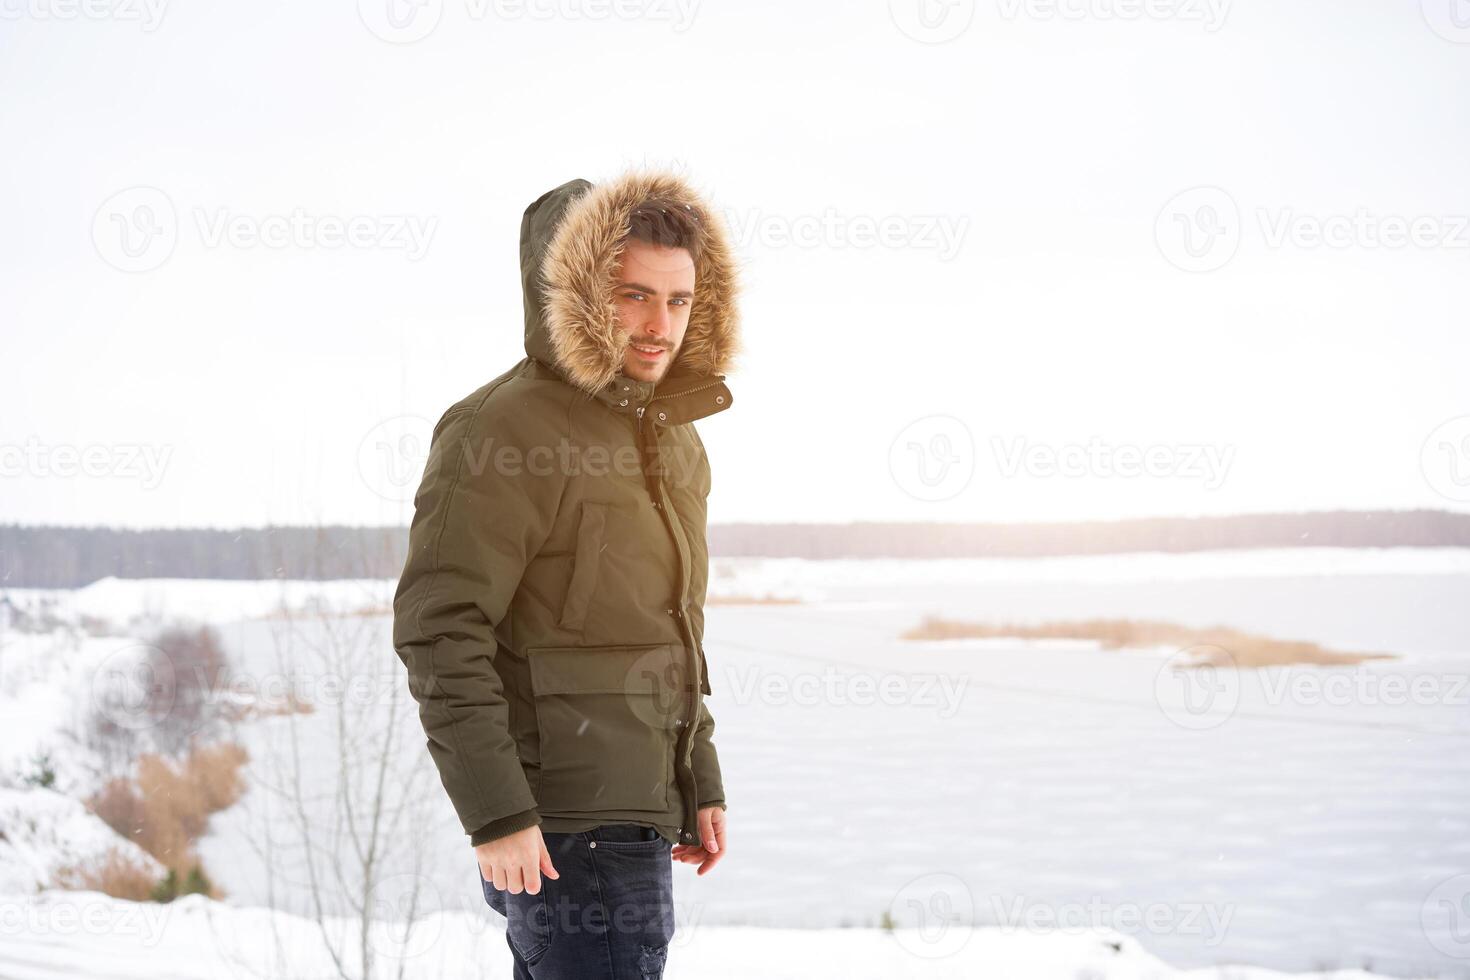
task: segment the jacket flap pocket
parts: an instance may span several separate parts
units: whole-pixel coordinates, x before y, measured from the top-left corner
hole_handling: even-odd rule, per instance
[[[532,647],[527,649],[539,740],[540,778],[536,791],[538,808],[550,813],[591,813],[619,810],[668,812],[674,780],[677,739],[688,702],[681,685],[672,682],[682,670],[677,660],[683,646],[668,644],[616,646]]]
[[[528,653],[533,693],[537,696],[560,694],[657,694],[679,689],[680,666],[674,645],[669,644],[603,647],[545,647],[528,649]]]

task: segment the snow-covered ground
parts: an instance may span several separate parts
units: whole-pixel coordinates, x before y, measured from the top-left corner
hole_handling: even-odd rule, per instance
[[[131,903],[89,892],[48,894],[24,899],[0,895],[0,975],[10,980],[240,980],[247,977],[288,977],[292,980],[332,980],[340,975],[324,951],[314,922],[265,909],[232,907],[189,895],[169,905]],[[1051,935],[990,929],[955,931],[937,948],[932,937],[905,930],[829,929],[803,930],[700,925],[678,929],[670,947],[666,980],[810,980],[824,976],[844,980],[974,980],[993,977],[1008,980],[1165,980],[1267,980],[1284,975],[1259,969],[1180,971],[1163,964],[1130,939],[1100,929]],[[381,927],[370,930],[365,945],[382,976],[396,976],[401,963],[405,980],[493,980],[511,977],[501,920],[484,908],[433,913],[408,932]],[[348,949],[359,948],[351,922],[329,919],[324,927]],[[1370,976],[1357,970],[1313,975],[1336,980],[1361,980]],[[348,976],[361,975],[359,956],[344,961]]]
[[[669,977],[1175,976],[1160,964],[1188,970],[1233,963],[1294,972],[1362,968],[1393,976],[1470,977],[1470,550],[1305,550],[932,562],[715,560],[712,595],[801,597],[801,605],[709,605],[706,634],[731,825],[730,856],[708,877],[675,867],[682,943],[670,958]],[[146,633],[150,622],[193,615],[219,624],[238,669],[257,677],[279,669],[281,652],[344,646],[354,675],[376,692],[395,691],[403,678],[388,635],[392,583],[105,582],[69,593],[8,592],[19,605],[55,598],[59,613],[129,623],[132,639],[83,638],[48,656],[45,637],[0,637],[0,763],[21,761],[58,736],[55,721],[85,665]],[[1355,667],[1279,668],[1234,674],[1175,671],[1166,650],[1103,652],[1078,643],[914,643],[897,637],[927,613],[974,619],[1145,618],[1240,629],[1398,657]],[[444,976],[503,975],[503,940],[481,898],[472,855],[431,770],[412,709],[383,749],[426,777],[415,853],[387,859],[384,874],[412,875],[438,897],[443,937],[412,967]],[[206,903],[238,937],[268,932],[252,906],[300,907],[279,889],[302,880],[301,868],[275,864],[241,842],[290,836],[297,819],[257,790],[217,817],[200,851],[229,904]],[[14,929],[0,919],[0,977],[61,974],[24,973],[59,944],[114,971],[70,975],[138,976],[114,930],[58,941],[36,926]],[[329,788],[334,777],[334,712],[253,721],[240,734],[259,768],[291,730],[319,750],[304,763],[309,782]],[[353,719],[358,733],[381,735],[390,698],[381,695]],[[289,620],[268,615],[281,599],[342,613]],[[178,950],[200,941],[186,911],[178,911]],[[7,913],[73,897],[53,894],[13,900]],[[167,955],[198,970],[147,975],[213,976],[203,959]],[[334,801],[330,790],[313,795],[323,826]],[[884,913],[920,932],[877,930]],[[494,937],[484,951],[464,937],[489,931]],[[980,928],[956,951],[950,943],[969,925]],[[1120,953],[1105,944],[1110,929],[1124,936]],[[350,858],[348,834],[326,836]]]

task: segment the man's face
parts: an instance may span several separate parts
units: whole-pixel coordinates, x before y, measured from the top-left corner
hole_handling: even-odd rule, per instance
[[[620,262],[614,273],[614,298],[619,326],[629,342],[624,357],[623,372],[633,380],[657,382],[663,377],[677,356],[688,324],[695,289],[695,269],[692,257],[687,249],[665,247],[631,238],[626,244]]]

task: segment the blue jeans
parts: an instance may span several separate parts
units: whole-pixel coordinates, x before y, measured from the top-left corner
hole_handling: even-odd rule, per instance
[[[671,844],[652,829],[633,824],[605,824],[581,833],[542,833],[548,852],[560,878],[541,877],[542,890],[536,895],[498,890],[480,874],[485,901],[506,919],[506,936],[514,961],[513,980],[660,980],[675,924],[672,890]]]

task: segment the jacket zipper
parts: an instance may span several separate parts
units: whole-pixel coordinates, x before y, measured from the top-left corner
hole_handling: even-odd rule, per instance
[[[697,663],[692,666],[696,674],[691,682],[685,712],[685,726],[681,736],[676,738],[676,750],[681,740],[692,743],[696,726],[696,700],[699,680],[698,673],[699,668]],[[683,820],[686,824],[690,823],[690,816],[694,818],[693,827],[687,826],[680,831],[687,832],[690,838],[698,840],[698,801],[686,799]],[[689,644],[692,635],[682,608],[683,596],[680,596],[680,605],[676,610],[676,617],[680,625],[681,640],[685,642],[686,649],[693,651]],[[643,428],[643,419],[646,406],[641,405],[636,408],[638,432],[640,447],[640,465],[643,466],[643,456],[646,452],[646,443]],[[670,524],[672,520],[663,501],[655,497],[655,503],[660,512],[669,534],[674,537]],[[692,390],[701,390],[719,383],[717,381]],[[689,773],[692,781],[693,775],[691,762]],[[655,484],[661,489],[661,480]],[[645,480],[648,473],[645,468]],[[675,542],[677,556],[677,539]],[[695,789],[697,795],[698,789],[696,784]],[[650,402],[657,398],[650,398]]]
[[[716,380],[692,388],[686,389],[681,391],[652,396],[649,400],[650,402],[666,398],[678,397],[717,386],[723,382]],[[640,419],[642,412],[642,406],[639,410]]]

